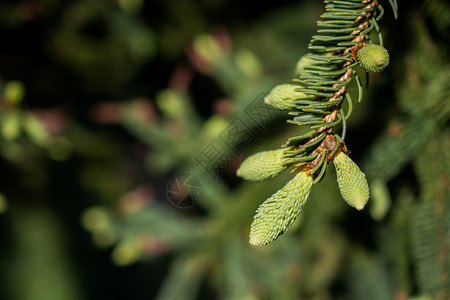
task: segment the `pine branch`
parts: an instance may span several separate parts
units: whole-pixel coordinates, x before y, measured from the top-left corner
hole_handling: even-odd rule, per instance
[[[289,115],[294,116],[287,122],[300,126],[309,126],[311,130],[306,133],[290,138],[282,147],[282,155],[254,155],[240,167],[238,174],[246,179],[263,180],[277,175],[290,165],[294,167],[293,172],[303,173],[302,178],[311,178],[314,184],[320,182],[326,172],[328,164],[335,162],[338,173],[339,188],[344,199],[351,205],[358,209],[362,209],[368,201],[368,186],[365,176],[350,158],[344,142],[346,133],[346,120],[351,116],[353,99],[347,89],[350,82],[354,79],[358,87],[358,102],[362,101],[363,93],[362,84],[355,70],[359,66],[370,72],[379,72],[389,64],[389,55],[382,45],[382,36],[377,22],[385,12],[377,0],[325,0],[325,11],[317,23],[319,27],[317,34],[313,36],[308,48],[312,51],[300,60],[297,67],[299,77],[294,79],[292,84],[285,84],[275,87],[265,99],[265,103],[284,110],[290,110]],[[295,191],[304,190],[307,197],[311,186],[298,187],[291,181],[281,190],[268,199],[271,205],[263,204],[258,211],[252,226],[252,236],[261,236],[265,237],[263,242],[252,240],[252,244],[266,244],[274,240],[288,228],[300,211],[297,207],[302,207],[306,199],[296,195]],[[374,44],[369,35],[374,29],[378,34],[378,45]],[[274,228],[273,224],[286,219],[290,221],[284,226],[278,226]],[[346,113],[342,107],[344,99],[349,105]],[[261,157],[260,164],[271,167],[255,167]],[[283,197],[276,196],[282,191]]]

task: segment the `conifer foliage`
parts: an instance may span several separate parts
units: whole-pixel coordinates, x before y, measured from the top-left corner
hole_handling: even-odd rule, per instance
[[[289,227],[300,212],[310,192],[312,185],[321,181],[326,172],[328,165],[335,163],[341,194],[347,203],[359,210],[363,209],[369,198],[369,188],[365,176],[358,167],[348,156],[348,151],[344,142],[346,134],[346,123],[351,114],[354,99],[360,102],[363,96],[362,82],[355,69],[360,66],[367,72],[380,72],[389,64],[389,55],[384,46],[378,22],[384,14],[384,10],[377,0],[325,0],[325,10],[317,24],[319,28],[317,34],[313,36],[308,48],[312,52],[301,58],[297,66],[298,77],[293,79],[292,83],[275,86],[265,100],[266,104],[282,110],[289,110],[289,123],[300,126],[300,134],[289,138],[282,147],[282,160],[279,155],[268,156],[264,152],[249,157],[239,169],[237,175],[250,180],[264,180],[276,175],[289,166],[293,167],[292,172],[298,172],[295,178],[263,203],[257,211],[250,235],[250,243],[254,245],[264,245],[273,241]],[[356,96],[349,93],[348,86],[352,81],[356,82],[358,92]],[[390,2],[396,17],[397,5],[394,0]],[[264,167],[256,167],[258,158]],[[377,32],[377,39],[373,38],[372,32]]]

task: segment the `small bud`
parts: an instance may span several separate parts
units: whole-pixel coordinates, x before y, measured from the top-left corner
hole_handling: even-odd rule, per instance
[[[334,162],[336,169],[337,175],[337,179],[340,191],[343,198],[348,204],[358,210],[362,210],[365,206],[368,201],[369,197],[369,189],[367,181],[364,174],[354,162],[345,154],[345,153],[341,152],[335,157]]]
[[[142,252],[142,247],[140,243],[139,239],[136,238],[132,239],[127,239],[122,241],[116,245],[112,252],[112,259],[115,264],[119,266],[125,266],[130,265],[134,263],[140,259]]]
[[[256,181],[260,181],[268,179],[277,176],[287,168],[287,166],[282,164],[283,160],[284,149],[279,149],[277,150],[269,151],[265,151],[257,153],[247,158],[241,165],[237,171],[237,176],[241,177],[247,180]]]
[[[176,91],[171,89],[167,89],[159,92],[156,98],[156,103],[159,109],[166,115],[170,117],[176,118],[186,113],[187,109],[187,105],[186,101],[181,94]]]
[[[276,108],[284,110],[285,109],[291,109],[296,107],[295,100],[304,99],[311,99],[314,97],[295,90],[302,87],[292,84],[281,84],[272,89],[270,93],[265,97],[264,102],[269,105],[271,105]]]
[[[317,61],[312,58],[313,54],[312,53],[308,53],[308,54],[303,55],[297,62],[295,70],[295,75],[298,76],[304,76],[311,75],[306,71],[305,67],[312,64]],[[322,53],[319,55],[326,57],[326,56],[331,57],[333,53],[327,52],[329,53]]]
[[[296,66],[295,73],[298,76],[304,76],[308,75],[305,71],[305,67],[313,62],[314,61],[310,58],[311,54],[306,54],[299,59]]]
[[[380,72],[388,66],[389,62],[389,54],[387,50],[381,45],[369,44],[360,49],[357,53],[359,64],[368,72]]]
[[[16,105],[20,103],[24,97],[25,95],[25,87],[23,83],[19,81],[10,81],[5,85],[4,94],[5,99],[10,103]]]
[[[294,221],[300,212],[308,197],[313,183],[313,178],[304,172],[299,172],[296,176],[281,189],[274,194],[263,203],[258,208],[251,227],[249,243],[256,246],[265,245],[273,241],[286,231]]]
[[[48,146],[48,145],[50,141],[50,135],[47,129],[41,120],[33,114],[29,113],[25,115],[25,117],[23,125],[24,126],[24,130],[33,141],[35,143],[40,146],[44,147]]]
[[[14,140],[20,135],[21,127],[20,113],[16,111],[12,110],[13,111],[5,111],[3,115],[3,119],[1,121],[1,125],[0,130],[2,135],[6,140],[10,141]]]
[[[217,38],[211,35],[205,34],[201,34],[195,38],[192,45],[195,52],[202,60],[210,66],[214,66],[216,64],[226,55],[226,51],[222,46]]]

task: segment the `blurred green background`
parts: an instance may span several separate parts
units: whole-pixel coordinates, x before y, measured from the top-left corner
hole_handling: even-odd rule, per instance
[[[314,187],[308,203],[291,229],[270,246],[258,248],[248,245],[249,226],[257,206],[289,180],[289,173],[263,183],[248,183],[235,176],[235,171],[244,158],[257,151],[275,149],[298,130],[284,122],[287,116],[264,108],[262,97],[276,85],[292,79],[297,61],[305,53],[324,4],[315,0],[252,1],[222,0],[85,0],[71,1],[49,0],[0,1],[0,300],[149,299],[449,299],[449,231],[450,141],[448,122],[450,113],[449,72],[450,10],[446,0],[399,1],[399,18],[395,21],[388,1],[379,0],[386,12],[380,23],[392,63],[383,73],[372,75],[362,103],[356,104],[348,125],[346,141],[353,158],[367,175],[371,189],[370,205],[362,212],[354,211],[341,199],[332,167],[323,182]]]

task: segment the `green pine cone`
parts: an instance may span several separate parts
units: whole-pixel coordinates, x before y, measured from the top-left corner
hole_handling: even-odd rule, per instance
[[[250,236],[250,244],[257,246],[268,244],[276,239],[287,230],[297,217],[305,203],[309,195],[313,182],[313,178],[304,172],[299,172],[296,176],[281,189],[274,194],[263,203],[258,208],[251,227]]]
[[[306,54],[299,59],[296,66],[295,73],[298,76],[305,76],[309,74],[305,72],[305,67],[313,62],[314,61],[310,58],[311,54]]]
[[[362,210],[365,206],[369,199],[369,189],[367,181],[365,175],[353,161],[345,154],[345,153],[341,152],[335,157],[334,162],[336,169],[337,175],[337,179],[340,191],[343,198],[348,204],[358,210]]]
[[[357,53],[359,64],[368,72],[379,72],[383,70],[388,66],[389,62],[389,54],[387,50],[381,45],[369,44],[360,49]]]
[[[269,151],[265,151],[257,153],[249,157],[244,161],[236,172],[237,176],[241,177],[247,180],[256,181],[260,181],[268,179],[277,176],[287,168],[287,165],[283,165],[283,159],[284,149],[279,149],[277,150]]]
[[[266,104],[271,105],[276,108],[284,110],[291,109],[296,107],[295,100],[302,99],[310,99],[314,96],[307,95],[301,92],[295,91],[302,86],[291,84],[282,84],[273,88],[270,93],[266,96],[264,100]]]
[[[314,60],[310,57],[314,55],[312,53],[308,53],[308,54],[303,55],[297,62],[295,70],[295,75],[298,76],[306,76],[311,75],[306,72],[305,67],[314,63]],[[321,55],[326,56],[330,56],[331,58],[332,54],[330,53],[324,53]]]

